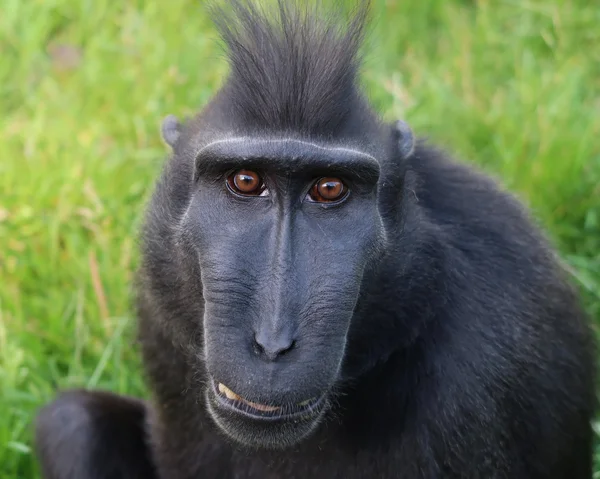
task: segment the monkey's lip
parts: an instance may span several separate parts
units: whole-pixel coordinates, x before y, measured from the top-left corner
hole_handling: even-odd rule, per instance
[[[279,406],[259,403],[248,400],[242,397],[220,382],[212,381],[214,395],[219,405],[227,409],[242,413],[255,419],[288,419],[315,414],[320,411],[324,403],[325,395],[318,397],[311,398],[296,404],[288,404]]]

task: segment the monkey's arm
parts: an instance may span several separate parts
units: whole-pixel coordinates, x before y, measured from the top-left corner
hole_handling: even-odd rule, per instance
[[[48,479],[153,479],[157,478],[146,441],[145,427],[146,407],[141,401],[102,392],[91,392],[80,390],[65,392],[40,412],[36,422],[35,441],[36,452],[40,461],[43,478]]]

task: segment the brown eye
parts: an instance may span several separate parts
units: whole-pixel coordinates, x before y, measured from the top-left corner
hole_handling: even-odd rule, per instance
[[[230,175],[227,179],[228,187],[234,192],[242,195],[255,196],[264,195],[266,188],[264,183],[260,175],[254,171],[243,169],[244,170],[239,170]]]
[[[343,198],[347,192],[347,187],[339,178],[331,177],[325,177],[320,179],[314,184],[309,193],[309,196],[312,201],[319,202],[334,202]]]

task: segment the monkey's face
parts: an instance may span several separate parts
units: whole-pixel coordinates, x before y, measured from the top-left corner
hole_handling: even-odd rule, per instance
[[[209,379],[205,395],[209,410],[216,423],[231,437],[247,445],[265,447],[283,447],[298,442],[315,428],[327,407],[329,394],[336,382],[344,355],[347,333],[359,295],[365,267],[379,254],[384,234],[376,200],[379,169],[377,161],[371,156],[358,151],[328,148],[296,140],[264,141],[233,139],[213,143],[203,149],[197,158],[196,183],[193,198],[181,225],[188,241],[194,245],[194,257],[188,260],[199,262],[203,289],[204,316],[203,320],[205,363]]]

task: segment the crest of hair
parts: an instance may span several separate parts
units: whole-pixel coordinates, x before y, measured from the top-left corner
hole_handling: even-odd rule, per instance
[[[224,88],[233,113],[245,124],[256,128],[290,130],[311,134],[334,135],[349,121],[358,104],[362,104],[356,83],[360,62],[359,51],[364,34],[366,18],[369,10],[369,2],[365,1],[354,7],[348,16],[339,14],[342,7],[329,8],[297,0],[278,0],[269,6],[243,0],[231,0],[226,7],[212,7],[213,18],[226,49],[231,71]]]

